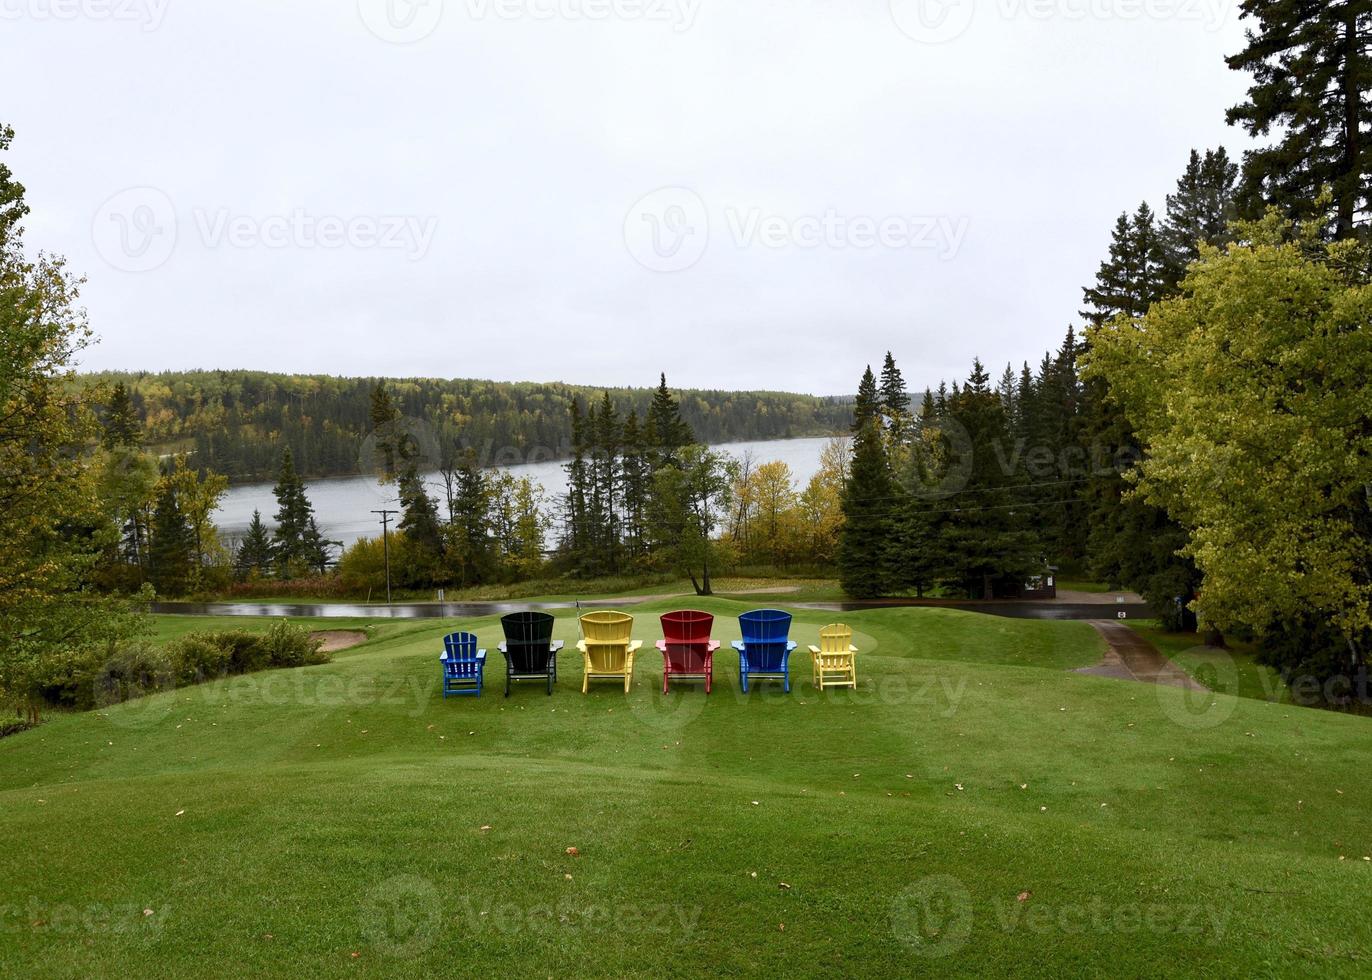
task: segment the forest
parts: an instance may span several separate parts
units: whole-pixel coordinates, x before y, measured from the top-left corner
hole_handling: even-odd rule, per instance
[[[222,474],[235,483],[268,481],[276,475],[283,449],[290,447],[298,473],[305,478],[356,475],[368,454],[372,395],[377,380],[236,370],[145,373],[109,372],[78,375],[78,384],[94,392],[123,384],[142,429],[142,444],[150,453],[189,455],[196,468]],[[604,389],[563,384],[413,378],[384,380],[399,413],[408,420],[432,470],[470,449],[485,466],[564,459],[571,453],[572,432],[569,411],[572,401],[598,398]],[[682,416],[701,440],[710,443],[824,436],[846,428],[852,399],[767,392],[683,391],[678,394]],[[653,389],[611,388],[608,393],[626,411],[646,412]]]

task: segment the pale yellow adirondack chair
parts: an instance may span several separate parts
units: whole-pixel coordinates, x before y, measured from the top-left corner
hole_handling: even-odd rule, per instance
[[[818,689],[846,687],[857,689],[855,657],[858,651],[852,644],[852,629],[839,623],[823,628],[820,633],[820,646],[809,646],[812,656],[814,684]]]
[[[583,615],[580,620],[584,637],[578,644],[578,650],[584,654],[583,694],[587,693],[590,681],[607,679],[622,680],[626,694],[631,687],[634,657],[643,642],[631,640],[633,617],[620,612],[598,611]]]

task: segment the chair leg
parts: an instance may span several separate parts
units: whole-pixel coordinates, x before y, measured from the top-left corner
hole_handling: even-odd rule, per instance
[[[663,695],[665,696],[669,694],[669,673],[664,669],[663,682]]]
[[[509,673],[507,672],[505,687],[505,693],[504,695],[507,699],[510,695],[511,691],[511,679]]]
[[[554,679],[553,674],[549,673],[547,680],[547,694],[549,697],[553,693]]]

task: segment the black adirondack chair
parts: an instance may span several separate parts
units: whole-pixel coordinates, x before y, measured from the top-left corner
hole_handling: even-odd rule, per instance
[[[506,639],[498,648],[506,660],[507,668],[505,697],[510,696],[511,682],[522,680],[546,680],[547,692],[550,696],[557,678],[557,654],[564,646],[563,641],[552,641],[555,619],[551,614],[536,612],[520,612],[502,617],[502,625]]]

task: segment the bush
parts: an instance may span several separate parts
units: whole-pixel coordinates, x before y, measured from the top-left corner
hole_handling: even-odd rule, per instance
[[[35,679],[34,694],[48,705],[86,710],[120,703],[149,694],[227,676],[275,668],[289,668],[327,663],[331,658],[305,628],[278,621],[265,634],[239,630],[188,634],[159,648],[140,640],[73,649],[63,656],[47,658]]]
[[[297,667],[322,664],[331,661],[331,656],[320,649],[320,641],[312,637],[307,629],[281,621],[273,625],[266,635],[258,637],[260,650],[265,654],[267,666],[279,668]]]
[[[25,719],[13,719],[8,721],[0,722],[0,739],[23,732],[35,727],[35,724]]]

